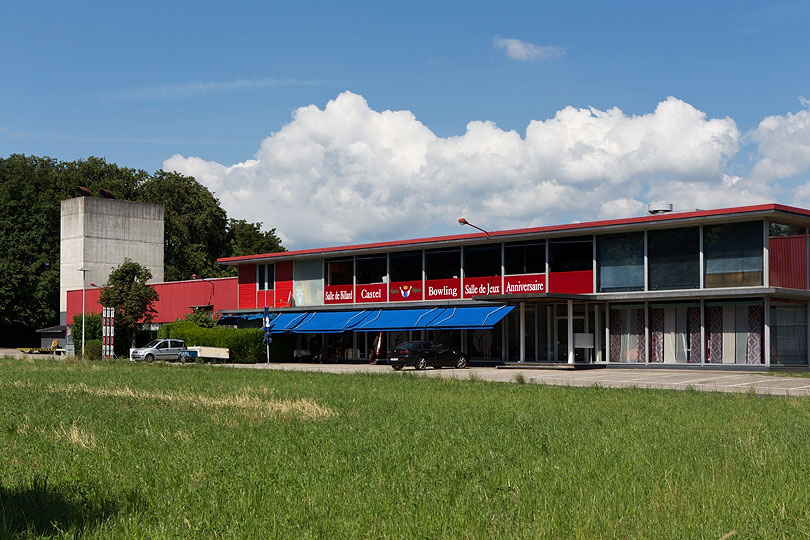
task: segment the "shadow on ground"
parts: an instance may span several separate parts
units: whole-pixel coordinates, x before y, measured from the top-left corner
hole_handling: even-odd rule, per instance
[[[34,477],[29,485],[10,488],[0,485],[0,538],[27,538],[31,536],[49,536],[70,531],[78,533],[92,529],[119,512],[122,506],[130,506],[138,503],[139,497],[135,493],[120,499],[100,499],[88,490],[78,486],[70,486],[65,488],[50,486],[46,477]]]

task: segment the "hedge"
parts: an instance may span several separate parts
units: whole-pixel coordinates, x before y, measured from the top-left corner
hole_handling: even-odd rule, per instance
[[[265,359],[265,348],[263,344],[264,331],[260,329],[206,328],[202,328],[190,322],[184,321],[176,321],[176,322],[163,325],[158,332],[158,337],[163,338],[170,337],[184,340],[187,346],[208,346],[228,348],[230,352],[230,361],[236,363],[254,363]]]

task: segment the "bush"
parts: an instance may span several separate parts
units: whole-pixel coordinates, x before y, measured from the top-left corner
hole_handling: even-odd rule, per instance
[[[85,358],[93,360],[100,360],[102,356],[102,341],[95,339],[87,341],[85,347],[86,347]]]
[[[236,363],[254,363],[265,359],[265,350],[263,342],[264,331],[260,329],[206,328],[201,328],[192,322],[182,321],[178,321],[162,326],[158,333],[158,337],[163,338],[169,337],[184,340],[187,346],[208,346],[228,348],[230,352],[230,361]]]
[[[102,318],[100,314],[87,313],[85,325],[85,341],[88,346],[91,341],[97,340],[100,342],[102,331]],[[78,357],[82,355],[82,314],[74,314],[73,321],[71,328],[71,332],[75,349],[75,353]]]

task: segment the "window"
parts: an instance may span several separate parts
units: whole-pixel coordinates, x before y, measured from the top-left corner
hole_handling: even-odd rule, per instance
[[[557,239],[553,239],[549,241],[549,264],[551,272],[559,272],[593,270],[593,245],[591,236],[581,236],[579,237],[573,237]]]
[[[799,301],[774,298],[771,302],[770,310],[771,330],[771,365],[807,365],[807,304],[803,301]]]
[[[648,247],[649,290],[696,289],[700,287],[699,244],[700,240],[698,227],[649,231],[647,235]]]
[[[505,274],[509,275],[524,274],[534,274],[545,273],[545,266],[546,262],[545,251],[545,241],[540,241],[518,242],[508,243],[504,245],[505,268]]]
[[[257,267],[258,276],[257,278],[258,290],[274,290],[274,264],[258,264]]]
[[[597,240],[598,283],[600,292],[631,291],[639,291],[644,289],[644,280],[643,233],[622,234],[599,236]]]
[[[325,261],[326,269],[327,286],[342,285],[349,285],[353,284],[353,258],[340,258],[328,259]]]
[[[762,285],[763,256],[763,226],[761,221],[704,226],[705,287],[733,287]]]
[[[460,277],[461,260],[461,252],[460,248],[450,248],[452,249],[428,250],[425,251],[425,261],[426,279],[449,279]]]
[[[477,277],[500,276],[502,267],[501,248],[501,244],[489,244],[491,245],[464,246],[464,273],[465,277]]]
[[[385,281],[387,274],[387,255],[374,255],[376,256],[357,257],[356,262],[357,284],[366,284],[381,283]]]
[[[408,251],[404,252],[394,252],[389,254],[390,262],[390,278],[392,282],[415,281],[421,281],[422,277],[422,251]]]

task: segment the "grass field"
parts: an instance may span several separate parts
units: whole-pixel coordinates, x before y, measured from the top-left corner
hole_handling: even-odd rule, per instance
[[[386,375],[340,375],[122,363],[91,363],[1,358],[0,364],[0,538],[330,538],[797,538],[810,536],[810,400],[694,392],[566,388]]]

